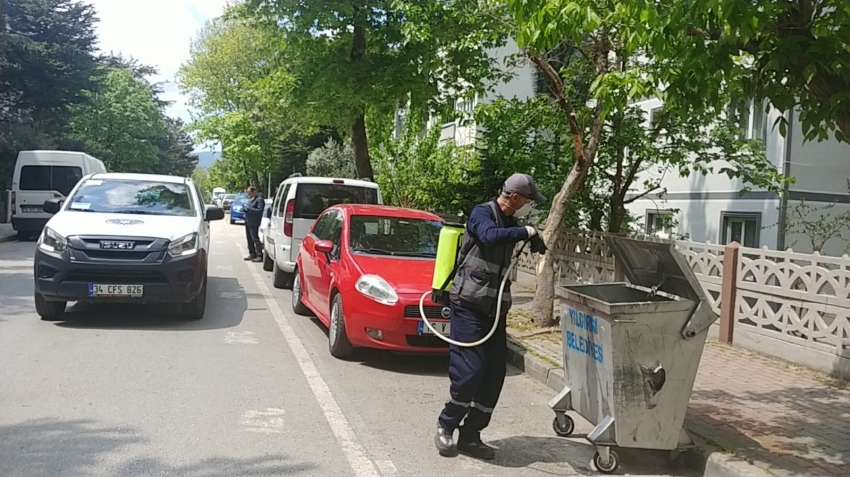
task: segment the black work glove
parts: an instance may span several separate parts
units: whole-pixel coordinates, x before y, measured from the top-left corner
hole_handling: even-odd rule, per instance
[[[530,238],[531,250],[532,253],[537,253],[542,255],[546,253],[547,248],[543,240],[538,233]]]

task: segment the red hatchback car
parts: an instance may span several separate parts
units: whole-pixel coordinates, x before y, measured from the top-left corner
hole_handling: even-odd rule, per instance
[[[297,269],[292,290],[292,305],[296,314],[307,315],[312,311],[329,329],[329,346],[332,356],[343,359],[351,356],[356,346],[389,350],[434,353],[447,351],[447,345],[431,333],[420,317],[419,302],[422,295],[430,290],[439,235],[443,222],[441,218],[429,212],[378,205],[358,205],[348,204],[328,207],[315,222],[310,234],[304,238],[296,263]],[[426,298],[426,315],[444,335],[449,333],[448,310]]]

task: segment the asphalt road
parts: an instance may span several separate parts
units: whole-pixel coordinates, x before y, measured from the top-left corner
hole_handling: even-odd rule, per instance
[[[289,292],[272,288],[271,274],[262,271],[261,264],[245,262],[244,228],[223,222],[214,223],[207,314],[202,321],[188,322],[179,316],[179,308],[164,306],[70,306],[66,322],[42,322],[35,312],[32,296],[33,242],[0,243],[0,475],[35,477],[84,476],[244,476],[315,475],[388,476],[405,475],[509,476],[596,475],[590,462],[595,451],[580,436],[591,428],[580,420],[575,439],[556,438],[551,428],[553,415],[546,405],[553,392],[511,368],[502,397],[484,440],[500,448],[495,461],[482,462],[464,456],[440,458],[432,442],[437,416],[448,394],[447,359],[366,351],[358,361],[342,362],[328,355],[326,330],[316,320],[292,314]],[[642,475],[691,475],[685,471],[670,472],[655,454],[623,451],[621,472]]]

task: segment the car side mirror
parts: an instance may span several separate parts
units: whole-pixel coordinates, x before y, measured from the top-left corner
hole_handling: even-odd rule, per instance
[[[223,210],[219,207],[213,205],[205,206],[204,217],[204,221],[213,221],[225,219],[224,218],[225,215]]]
[[[45,213],[51,214],[55,214],[59,212],[64,202],[64,199],[50,199],[45,201],[42,208]]]
[[[321,240],[315,243],[315,250],[320,253],[328,255],[333,251],[334,247],[333,243],[329,240]]]

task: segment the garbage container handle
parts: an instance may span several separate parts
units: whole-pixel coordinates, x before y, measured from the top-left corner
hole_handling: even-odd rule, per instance
[[[642,365],[640,367],[645,377],[645,382],[651,391],[653,396],[659,392],[666,382],[666,371],[659,362],[650,368]]]
[[[717,319],[715,318],[710,321],[704,320],[701,322],[695,322],[694,319],[698,314],[704,304],[704,301],[699,301],[690,314],[686,323],[682,331],[682,335],[684,339],[689,340],[709,327]]]

